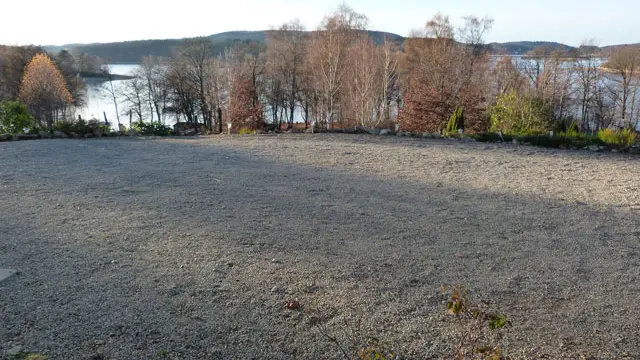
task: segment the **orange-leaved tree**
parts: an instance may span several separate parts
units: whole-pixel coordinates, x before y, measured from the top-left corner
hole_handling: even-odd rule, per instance
[[[54,112],[68,104],[72,104],[72,97],[69,91],[65,80],[62,74],[48,55],[42,53],[34,56],[26,67],[20,86],[20,98],[34,113],[41,125],[43,118],[46,122],[49,129],[51,130],[53,126]]]

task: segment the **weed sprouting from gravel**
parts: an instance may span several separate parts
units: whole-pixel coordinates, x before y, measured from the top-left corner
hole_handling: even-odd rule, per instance
[[[459,334],[456,343],[455,352],[452,358],[459,359],[489,359],[496,360],[503,359],[503,350],[499,343],[503,337],[502,331],[512,325],[506,315],[493,311],[488,303],[484,302],[477,304],[471,301],[465,288],[461,286],[456,286],[452,287],[442,286],[442,292],[448,296],[447,307],[447,313],[454,316],[459,326]]]

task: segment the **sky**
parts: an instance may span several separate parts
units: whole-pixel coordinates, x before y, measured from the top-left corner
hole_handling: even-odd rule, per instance
[[[265,30],[297,18],[309,29],[317,28],[324,16],[336,8],[343,1],[301,0],[189,0],[170,1],[148,0],[110,0],[105,2],[92,0],[32,0],[28,2],[9,0],[2,0],[2,12],[13,16],[3,16],[0,22],[0,43],[12,45],[55,45],[149,39],[179,38],[209,35],[220,32],[240,30]],[[467,15],[488,16],[495,20],[494,27],[487,37],[488,42],[522,41],[556,41],[576,46],[588,39],[595,39],[600,46],[616,44],[640,42],[640,0],[534,0],[526,2],[519,0],[347,0],[346,4],[369,17],[371,29],[391,32],[406,36],[413,30],[422,28],[428,19],[438,12],[449,15],[454,24],[459,24],[462,17]]]

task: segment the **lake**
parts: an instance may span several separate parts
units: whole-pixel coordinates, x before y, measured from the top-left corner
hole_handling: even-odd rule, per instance
[[[104,117],[103,113],[105,113],[109,122],[113,124],[117,124],[117,120],[115,107],[105,90],[109,87],[109,83],[97,80],[89,79],[85,79],[87,86],[87,103],[85,107],[77,110],[77,114],[81,115],[83,119],[90,119],[94,118],[103,121]],[[136,64],[120,64],[116,65],[109,65],[112,74],[123,75],[133,75],[135,70],[140,66]],[[129,119],[127,115],[123,115],[125,104],[119,101],[118,106],[120,113],[120,122],[128,126]],[[113,84],[116,91],[122,90],[125,83],[124,81],[114,81]]]

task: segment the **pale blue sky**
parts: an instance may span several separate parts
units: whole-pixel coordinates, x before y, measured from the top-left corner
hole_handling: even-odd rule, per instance
[[[25,1],[3,0],[0,27],[0,44],[61,44],[79,42],[102,42],[156,38],[177,38],[210,34],[234,30],[261,30],[298,18],[310,29],[317,27],[324,15],[336,8],[340,1],[330,2],[319,0],[190,0],[168,1],[162,6],[160,0],[112,0],[106,1],[84,0],[37,0]],[[450,15],[454,22],[459,22],[461,17],[467,15],[489,16],[495,19],[494,29],[488,36],[489,41],[544,40],[579,45],[583,39],[594,38],[602,45],[640,42],[640,0],[534,0],[525,2],[516,0],[385,0],[349,0],[347,4],[370,18],[370,28],[406,35],[413,29],[421,28],[430,17],[438,11]]]

